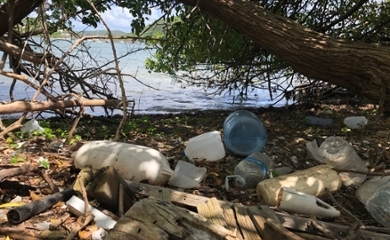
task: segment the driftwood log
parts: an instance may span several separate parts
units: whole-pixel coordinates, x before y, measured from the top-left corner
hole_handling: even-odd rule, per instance
[[[233,231],[227,229],[197,214],[162,200],[151,198],[146,198],[135,203],[117,223],[113,229],[109,232],[108,240],[114,240],[118,239],[127,240],[152,240],[175,239],[207,240],[218,239],[235,239],[235,235]]]
[[[197,207],[199,213],[203,212],[207,218],[210,218],[217,223],[224,225],[230,229],[235,223],[228,223],[232,218],[231,219],[232,210],[235,214],[235,220],[238,212],[242,216],[248,214],[262,239],[268,240],[279,239],[314,239],[318,240],[323,239],[363,239],[390,240],[390,235],[379,232],[384,232],[385,228],[378,228],[375,232],[362,229],[357,229],[351,232],[350,226],[317,220],[276,212],[271,209],[267,206],[240,206],[230,202],[219,200],[212,200],[206,197],[141,183],[127,181],[132,190],[139,195],[150,196],[156,192],[164,193],[168,201],[189,207]],[[227,223],[224,223],[218,215],[212,218],[210,213],[220,214],[219,210],[214,209],[205,211],[200,211],[206,207],[201,205],[212,201],[212,204],[218,203],[217,205],[223,209],[224,217]],[[237,221],[238,228],[246,228],[248,231],[247,225],[240,226],[240,222]],[[247,208],[247,212],[244,210],[237,209],[241,207]],[[237,239],[243,239],[245,235],[241,237],[237,234]],[[224,212],[229,213],[230,210],[230,216]],[[243,220],[247,221],[248,217]]]
[[[63,109],[72,107],[95,106],[118,107],[122,106],[122,100],[111,100],[93,99],[91,100],[87,99],[84,100],[66,100],[53,102],[53,101],[34,102],[18,101],[6,104],[0,104],[0,114],[25,113],[35,111],[52,110]]]

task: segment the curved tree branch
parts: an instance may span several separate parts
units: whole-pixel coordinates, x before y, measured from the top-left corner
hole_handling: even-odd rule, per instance
[[[18,9],[12,13],[7,12],[7,4],[4,4],[0,9],[0,22],[3,24],[0,24],[0,36],[3,36],[7,31],[8,33],[8,25],[3,23],[7,23],[11,13],[13,17],[13,23],[16,24],[20,23],[22,20],[39,6],[43,3],[43,0],[17,0],[19,1],[15,1],[14,9]]]
[[[325,26],[317,31],[324,33],[325,32],[340,22],[344,20],[350,16],[355,12],[364,4],[370,0],[361,0],[357,3],[349,10],[344,14],[342,15],[337,19],[333,21],[326,26]]]

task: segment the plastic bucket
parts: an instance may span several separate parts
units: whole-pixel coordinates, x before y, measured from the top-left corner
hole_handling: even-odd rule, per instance
[[[221,137],[221,133],[218,131],[210,131],[212,132],[207,132],[197,136],[189,139],[188,143],[184,152],[188,159],[192,161],[204,159],[208,161],[215,161],[224,158],[225,154],[225,149]]]
[[[246,110],[237,110],[229,115],[224,121],[223,132],[223,138],[226,149],[233,153],[237,155],[246,157],[254,152],[258,152],[262,151],[266,144],[267,138],[267,131],[263,124],[255,114]]]

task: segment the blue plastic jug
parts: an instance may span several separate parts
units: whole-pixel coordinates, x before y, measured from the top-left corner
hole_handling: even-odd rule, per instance
[[[249,111],[245,110],[237,110],[229,115],[225,120],[223,128],[223,139],[225,147],[227,150],[237,155],[246,157],[253,153],[262,151],[266,144],[267,138],[267,133],[266,129],[263,124],[256,115]]]

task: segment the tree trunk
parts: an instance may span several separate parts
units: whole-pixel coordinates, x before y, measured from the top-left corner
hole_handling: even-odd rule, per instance
[[[178,2],[193,6],[197,6],[204,12],[221,20],[259,45],[287,62],[298,72],[310,78],[321,80],[346,88],[361,94],[373,102],[378,103],[383,101],[385,107],[390,111],[390,47],[373,44],[336,39],[309,29],[287,18],[276,15],[265,10],[261,6],[246,0],[209,0],[205,1],[191,0],[176,0]]]
[[[0,9],[0,36],[3,36],[7,31],[8,33],[8,20],[11,14],[13,15],[13,19],[14,25],[21,22],[22,20],[39,6],[42,4],[43,0],[17,0],[19,1],[15,1],[14,12],[11,13],[7,12],[7,4],[4,4]]]

